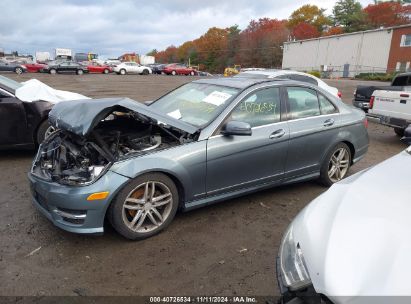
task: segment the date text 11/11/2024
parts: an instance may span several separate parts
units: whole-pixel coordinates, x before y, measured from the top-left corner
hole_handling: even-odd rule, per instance
[[[187,296],[164,296],[160,297],[150,297],[149,302],[152,303],[256,303],[258,302],[255,297],[243,296],[234,296],[230,297],[222,296],[197,296],[193,297]]]

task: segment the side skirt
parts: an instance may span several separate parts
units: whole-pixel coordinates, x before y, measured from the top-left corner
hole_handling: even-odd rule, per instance
[[[230,199],[238,197],[255,192],[266,189],[282,185],[286,185],[290,184],[318,178],[320,176],[320,172],[316,172],[301,176],[296,177],[286,180],[281,180],[269,183],[262,184],[257,186],[250,187],[224,193],[219,195],[211,196],[196,200],[185,203],[183,211],[188,211],[196,209],[204,206],[213,204]]]

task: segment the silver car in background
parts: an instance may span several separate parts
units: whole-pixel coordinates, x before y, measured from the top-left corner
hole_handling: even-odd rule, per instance
[[[335,87],[330,86],[319,78],[311,74],[298,71],[291,70],[271,69],[252,69],[248,70],[244,69],[240,73],[233,77],[258,78],[281,79],[285,79],[299,81],[313,84],[318,86],[332,95],[341,98],[342,96],[341,92]]]
[[[312,84],[285,80],[230,78],[197,80],[179,87],[148,105],[124,98],[117,98],[64,102],[55,105],[49,116],[50,123],[60,130],[49,137],[40,147],[29,176],[34,204],[58,227],[75,233],[103,233],[104,221],[106,217],[119,233],[128,239],[141,239],[154,235],[170,224],[178,209],[189,210],[269,187],[318,178],[327,187],[348,175],[349,167],[365,156],[368,146],[365,113],[346,105],[338,98]]]

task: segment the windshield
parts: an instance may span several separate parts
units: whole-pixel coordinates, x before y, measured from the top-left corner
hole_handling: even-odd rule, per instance
[[[6,77],[0,75],[0,84],[6,87],[10,88],[14,91],[18,88],[22,86],[22,84]]]
[[[205,126],[218,116],[229,103],[238,93],[240,89],[209,84],[194,83],[190,83],[180,87],[166,95],[160,98],[149,106],[164,114],[199,127]]]

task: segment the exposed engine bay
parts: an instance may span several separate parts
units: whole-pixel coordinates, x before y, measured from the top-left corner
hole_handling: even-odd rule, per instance
[[[65,130],[58,130],[47,138],[40,147],[32,168],[32,173],[44,179],[63,184],[72,185],[85,185],[92,182],[105,173],[113,162],[132,156],[143,155],[193,141],[196,136],[170,126],[163,125],[154,120],[132,111],[120,112],[116,111],[110,114],[104,119],[86,136],[81,136]]]

